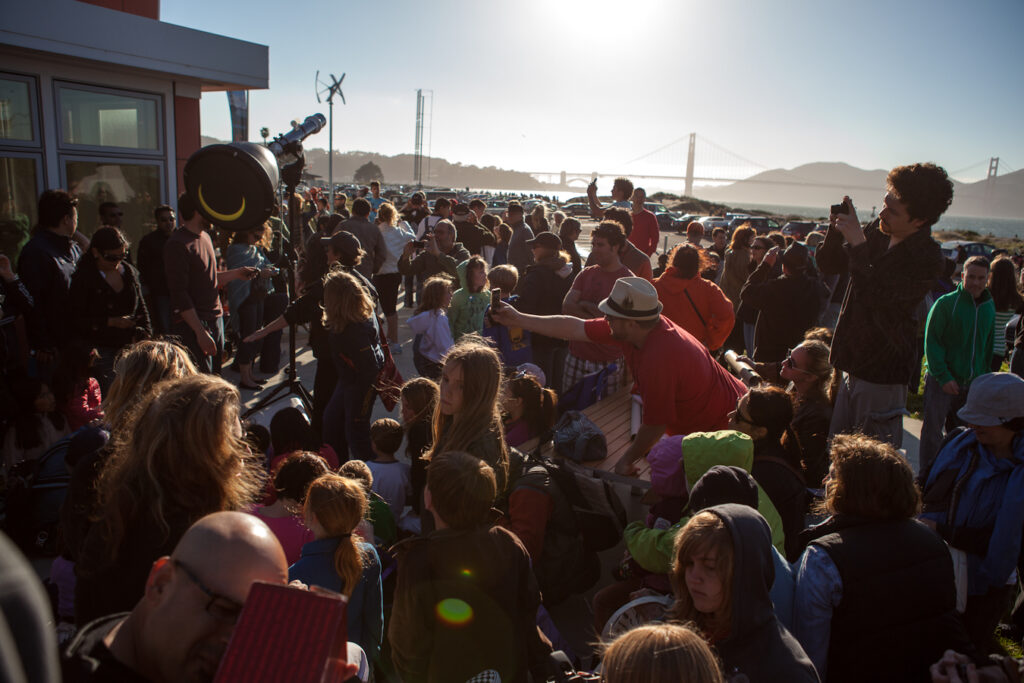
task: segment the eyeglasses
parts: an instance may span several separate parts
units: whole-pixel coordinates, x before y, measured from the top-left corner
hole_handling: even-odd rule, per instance
[[[797,371],[802,372],[806,374],[813,374],[808,371],[801,368],[796,365],[792,355],[792,351],[790,351],[787,356],[782,362],[782,366],[787,366]]]
[[[179,560],[174,559],[173,563],[178,568],[207,596],[208,601],[203,609],[209,614],[220,621],[232,624],[236,623],[243,605],[208,588],[192,569]]]

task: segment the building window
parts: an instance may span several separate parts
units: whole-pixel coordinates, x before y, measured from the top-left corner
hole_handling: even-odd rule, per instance
[[[116,159],[103,160],[62,158],[66,188],[72,194],[78,197],[79,229],[90,235],[100,226],[98,211],[100,204],[109,201],[116,202],[123,212],[121,229],[132,243],[136,244],[154,225],[153,211],[160,204],[163,165],[160,161],[147,162]]]
[[[30,237],[30,232],[37,219],[37,200],[40,193],[41,173],[41,158],[34,154],[0,151],[0,252],[8,257],[15,264],[21,249]]]
[[[35,82],[31,78],[7,74],[0,74],[0,143],[17,145],[27,143],[38,147],[38,123],[36,111]]]
[[[60,136],[60,146],[65,149],[88,149],[112,152],[150,154],[161,153],[160,96],[126,92],[80,85],[57,84]]]

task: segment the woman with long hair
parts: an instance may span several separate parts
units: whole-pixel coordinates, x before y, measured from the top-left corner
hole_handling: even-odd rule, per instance
[[[743,225],[735,229],[725,256],[724,268],[721,283],[721,288],[732,304],[735,312],[740,302],[740,292],[750,272],[749,268],[751,260],[751,244],[755,235],[754,230],[748,226]]]
[[[534,236],[542,232],[550,231],[550,225],[548,219],[548,211],[547,206],[543,203],[538,203],[533,208],[528,219],[528,223],[532,230]]]
[[[426,483],[427,454],[431,449],[433,440],[432,421],[439,397],[439,389],[437,383],[426,377],[418,377],[406,381],[401,390],[401,412],[403,427],[406,432],[406,454],[410,464],[411,505],[417,514],[421,513],[422,494]]]
[[[931,680],[927,669],[949,649],[972,654],[973,650],[956,609],[956,591],[951,553],[940,537],[915,519],[922,505],[909,462],[889,444],[857,433],[834,436],[823,509],[830,517],[805,532],[801,541],[807,546],[798,563],[794,615],[794,633],[818,670],[831,683],[872,680],[880,683]],[[999,579],[1004,585],[1010,570]]]
[[[255,341],[248,341],[244,339],[262,327],[264,320],[264,304],[267,297],[274,289],[270,279],[277,271],[264,252],[270,243],[271,232],[266,222],[249,230],[235,232],[226,252],[226,268],[254,267],[261,270],[256,280],[242,279],[232,281],[227,284],[229,307],[232,312],[229,323],[241,340],[236,356],[236,362],[240,376],[239,384],[240,388],[259,391],[264,383],[253,376],[253,360],[259,352],[261,344]],[[275,343],[280,344],[280,333],[265,338],[262,344]]]
[[[316,478],[308,487],[303,512],[306,524],[313,532],[315,539],[302,547],[301,558],[289,568],[289,581],[298,580],[310,586],[320,586],[343,595],[348,599],[347,614],[347,639],[360,645],[372,661],[379,657],[383,633],[383,610],[380,561],[373,545],[359,541],[354,532],[367,513],[368,503],[362,484],[352,479],[329,473]]]
[[[579,237],[581,233],[581,225],[579,220],[574,218],[566,218],[561,224],[558,231],[558,235],[561,241],[562,248],[569,256],[572,266],[572,279],[582,270],[583,265],[583,261],[576,247],[576,241]]]
[[[777,619],[769,593],[774,577],[774,568],[768,524],[755,509],[744,505],[731,503],[709,507],[692,517],[676,538],[673,564],[670,577],[676,599],[668,614],[673,620],[694,625],[720,658],[723,670],[729,678],[742,674],[752,683],[767,681],[816,683],[819,678],[801,646]]]
[[[790,393],[794,402],[794,413],[791,426],[800,450],[800,466],[807,484],[810,488],[818,488],[828,470],[828,439],[832,410],[832,388],[834,371],[829,361],[830,349],[826,343],[816,340],[805,340],[790,352],[780,365],[779,375],[782,380],[790,382]]]
[[[995,307],[993,354],[991,368],[992,372],[999,371],[1010,350],[1006,342],[1005,328],[1010,319],[1017,313],[1024,313],[1024,299],[1017,283],[1017,274],[1012,260],[1004,255],[996,258],[991,264],[988,283],[988,288],[992,296]]]
[[[69,433],[65,417],[58,409],[56,398],[48,386],[39,379],[25,376],[15,379],[10,385],[17,411],[4,436],[2,453],[3,459],[2,465],[5,474],[19,463],[37,459],[47,451],[51,445]]]
[[[338,376],[334,393],[325,408],[323,423],[323,440],[333,447],[341,463],[353,457],[364,460],[373,459],[369,430],[372,411],[377,395],[375,384],[379,373],[384,364],[384,353],[381,345],[379,328],[372,301],[366,290],[355,276],[340,269],[334,269],[324,279],[323,323],[329,334],[330,351]]]
[[[793,561],[799,554],[798,535],[803,528],[807,505],[806,485],[800,468],[800,452],[792,432],[793,406],[791,397],[781,388],[774,386],[762,386],[753,388],[738,400],[735,410],[729,414],[729,427],[749,435],[754,440],[754,458],[751,474],[769,497],[778,511],[783,523],[787,559]]]
[[[627,631],[605,646],[602,657],[602,680],[608,683],[725,683],[720,666],[712,650],[700,635],[686,626],[678,624],[667,623],[640,626]]]
[[[76,622],[81,624],[110,613],[130,610],[142,595],[152,561],[171,553],[183,533],[198,519],[217,510],[243,510],[256,500],[261,488],[261,465],[251,461],[239,420],[239,397],[237,389],[219,377],[201,374],[170,380],[157,385],[139,405],[116,438],[97,483],[97,517],[85,540],[77,568],[78,581],[75,593]]]
[[[502,407],[505,417],[505,439],[507,444],[514,447],[545,434],[552,429],[557,418],[557,396],[553,390],[541,386],[536,378],[523,372],[518,372],[506,382]]]
[[[398,290],[403,277],[398,270],[398,261],[407,243],[415,239],[415,234],[406,222],[398,223],[398,212],[390,202],[384,202],[377,210],[376,224],[383,236],[388,255],[379,270],[373,276],[373,283],[379,294],[381,307],[387,323],[387,337],[393,353],[401,353],[401,346],[398,336],[399,332],[397,309]]]
[[[684,243],[676,246],[669,256],[671,265],[653,282],[664,307],[662,314],[691,334],[712,352],[721,347],[732,331],[735,315],[732,303],[716,284],[703,278],[701,274],[709,265],[710,260],[705,253],[692,245]]]
[[[501,361],[496,351],[476,335],[468,335],[450,349],[444,359],[441,376],[440,393],[433,419],[433,444],[431,455],[451,451],[466,452],[484,461],[493,468],[497,480],[499,498],[505,491],[508,483],[509,457],[500,410],[502,375]]]
[[[118,352],[135,341],[151,336],[152,330],[149,314],[142,293],[138,271],[127,260],[129,243],[117,227],[103,226],[95,232],[88,248],[79,261],[72,279],[69,294],[69,309],[77,335],[87,343],[97,349],[99,356],[94,368],[102,393],[107,390],[113,378],[113,364]]]

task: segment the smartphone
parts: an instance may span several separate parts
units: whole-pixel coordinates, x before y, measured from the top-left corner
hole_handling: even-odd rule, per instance
[[[496,309],[500,307],[501,303],[501,288],[495,288],[491,290],[491,308]]]
[[[842,215],[849,215],[849,207],[845,200],[838,204],[831,205],[830,212],[831,214]]]
[[[413,240],[412,243],[416,249],[423,249],[426,245],[426,241],[424,240]]]

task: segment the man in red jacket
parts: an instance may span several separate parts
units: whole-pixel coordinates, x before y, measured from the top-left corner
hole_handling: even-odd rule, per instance
[[[645,189],[637,187],[634,191],[631,198],[633,229],[629,237],[630,242],[649,257],[656,251],[659,239],[659,227],[657,219],[653,212],[645,208],[645,204],[647,196]]]

